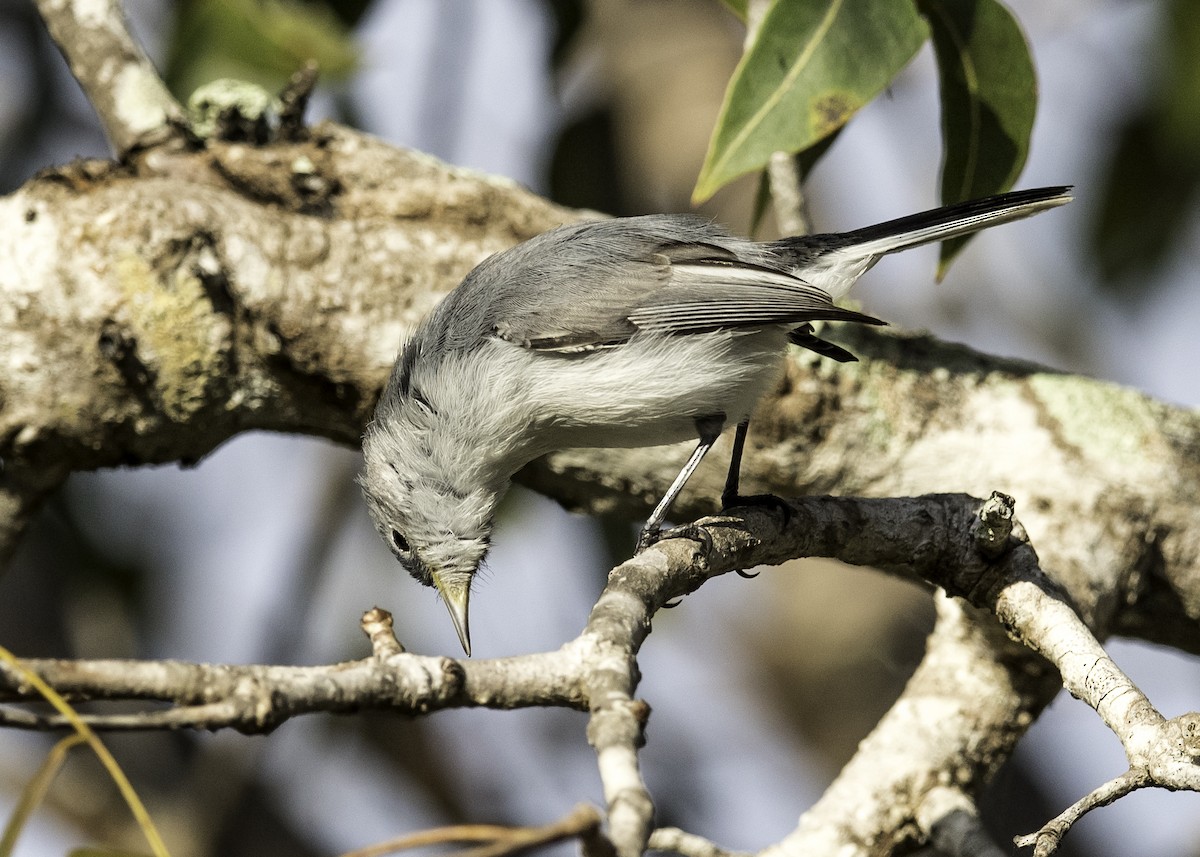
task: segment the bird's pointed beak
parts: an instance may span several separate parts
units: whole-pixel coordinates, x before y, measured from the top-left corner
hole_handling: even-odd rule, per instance
[[[468,606],[470,593],[469,584],[460,584],[454,581],[449,581],[434,573],[434,582],[437,589],[448,609],[453,623],[465,653],[469,657],[471,653]]]

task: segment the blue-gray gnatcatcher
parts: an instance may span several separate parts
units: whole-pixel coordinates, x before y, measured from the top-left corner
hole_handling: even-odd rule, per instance
[[[699,446],[644,526],[638,549],[656,540],[669,507],[700,460],[727,426],[737,426],[723,503],[737,504],[740,459],[750,412],[780,375],[788,342],[841,361],[856,359],[842,348],[817,338],[810,323],[819,319],[881,324],[878,320],[834,304],[882,255],[1023,218],[1072,200],[1069,186],[1026,190],[948,206],[846,233],[813,235],[760,243],[736,237],[710,222],[692,215],[656,215],[576,223],[559,227],[484,260],[439,304],[404,345],[364,436],[362,486],[374,524],[400,562],[422,584],[435,586],[448,607],[463,648],[469,656],[468,601],[473,578],[489,546],[494,510],[516,471],[539,456],[566,447],[651,447],[699,437]]]

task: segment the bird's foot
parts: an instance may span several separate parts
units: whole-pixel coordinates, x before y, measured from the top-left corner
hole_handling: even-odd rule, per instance
[[[769,507],[781,513],[785,527],[789,523],[792,515],[791,507],[784,499],[771,494],[742,495],[734,493],[724,493],[722,497],[722,506],[724,511],[739,506],[752,506]],[[751,573],[741,569],[735,569],[735,573],[746,579],[752,579],[758,576],[759,572]]]
[[[711,535],[703,528],[695,524],[687,524],[663,529],[650,529],[644,528],[639,535],[636,547],[635,553],[640,553],[659,541],[676,538],[686,538],[699,543],[701,553],[706,556],[713,550],[713,543]]]
[[[722,494],[722,509],[727,510],[740,506],[747,506],[768,507],[780,513],[785,526],[790,522],[792,515],[791,505],[783,498],[772,494],[756,494],[752,495],[730,494]]]
[[[674,527],[664,528],[643,529],[639,535],[635,553],[640,553],[657,542],[675,538],[685,538],[698,542],[702,562],[706,562],[713,548],[712,536],[703,528],[695,524],[686,524]],[[681,603],[682,598],[662,604],[664,609],[672,609]]]

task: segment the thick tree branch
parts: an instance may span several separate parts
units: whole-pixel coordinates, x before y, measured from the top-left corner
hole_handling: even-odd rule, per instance
[[[158,660],[152,661],[103,660],[79,661],[30,659],[24,662],[70,701],[101,700],[167,701],[176,707],[164,710],[156,707],[134,714],[88,714],[84,719],[98,728],[118,730],[177,728],[216,729],[233,728],[246,733],[267,733],[295,715],[317,712],[343,713],[365,709],[384,709],[410,714],[423,714],[448,708],[474,706],[502,709],[536,706],[559,706],[583,709],[588,704],[578,683],[578,653],[570,650],[491,661],[457,661],[447,658],[422,656],[389,649],[384,655],[376,642],[376,654],[358,661],[324,666],[217,665]],[[0,723],[31,728],[61,728],[66,723],[56,716],[32,716],[8,708],[0,717]],[[36,692],[22,683],[20,677],[0,666],[0,700],[37,699]],[[364,615],[364,627],[377,622],[387,615],[376,609]]]
[[[929,836],[942,816],[930,812],[931,802],[947,786],[974,794],[1011,753],[1020,736],[1060,687],[1047,663],[1007,640],[995,621],[957,600],[941,596],[937,600],[938,621],[926,644],[925,656],[896,702],[867,737],[818,802],[801,817],[798,827],[777,845],[764,850],[764,857],[791,857],[819,852],[867,856],[891,851]]]
[[[72,470],[157,461],[194,461],[238,432],[253,428],[308,432],[355,444],[405,330],[483,256],[574,216],[504,181],[460,171],[334,126],[324,126],[308,142],[262,148],[213,142],[201,153],[149,151],[135,168],[87,162],[46,173],[0,203],[0,361],[0,511],[9,513],[0,528],[0,559],[14,544],[34,502]]]

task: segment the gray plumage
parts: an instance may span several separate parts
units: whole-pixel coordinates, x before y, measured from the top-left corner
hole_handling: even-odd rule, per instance
[[[411,364],[422,356],[479,347],[486,336],[497,336],[516,345],[541,351],[576,352],[625,344],[640,328],[674,334],[831,318],[875,322],[863,315],[834,306],[828,293],[792,275],[798,256],[783,242],[760,244],[734,237],[715,224],[692,215],[653,215],[573,224],[548,231],[481,263],[433,312],[406,347],[401,363],[401,390]]]
[[[758,243],[735,237],[717,225],[692,215],[657,215],[579,223],[556,228],[483,261],[426,318],[403,348],[364,439],[364,470],[360,481],[379,532],[412,575],[443,594],[468,654],[467,605],[472,578],[489,545],[493,510],[517,469],[548,451],[575,446],[647,446],[699,437],[701,445],[645,528],[639,546],[648,544],[675,494],[723,428],[736,423],[738,456],[753,405],[778,378],[788,340],[837,360],[854,359],[848,352],[815,336],[810,321],[882,322],[834,303],[881,255],[1024,217],[1070,201],[1069,188],[1044,188],[964,203],[849,232]],[[724,500],[738,500],[735,465]]]

